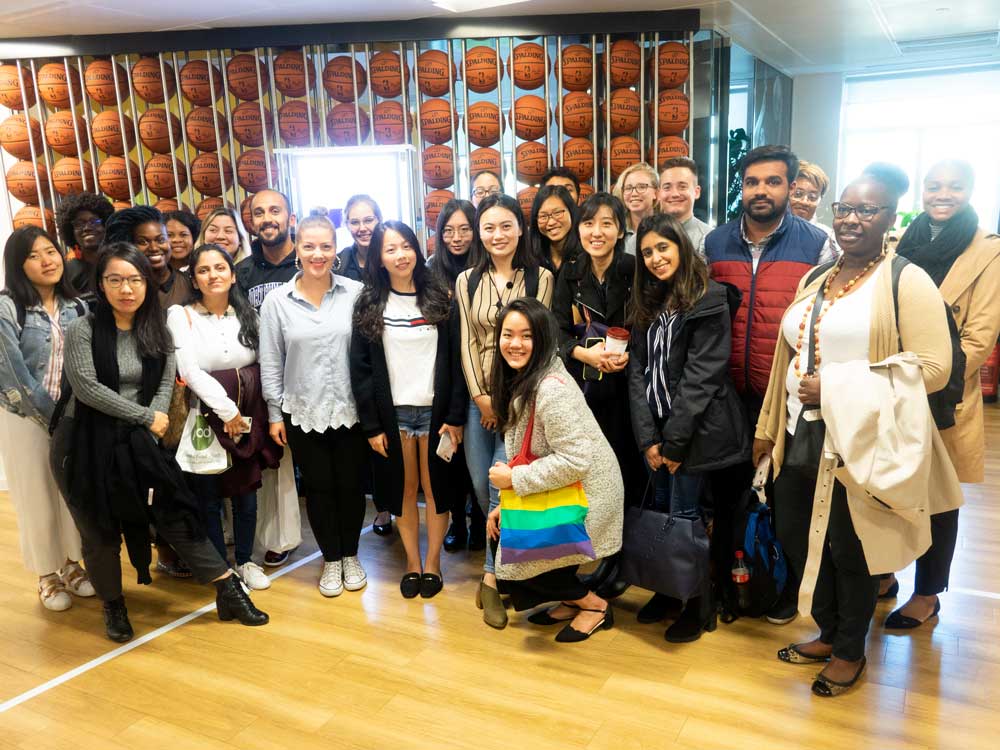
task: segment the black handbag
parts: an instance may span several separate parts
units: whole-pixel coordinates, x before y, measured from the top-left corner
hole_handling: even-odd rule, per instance
[[[806,470],[815,471],[819,465],[825,439],[825,424],[822,419],[819,407],[803,405],[796,423],[794,435],[788,437],[782,463],[782,469]],[[815,324],[824,300],[824,285],[821,285],[814,302],[809,322],[807,343],[807,373],[813,374],[815,369],[815,350],[813,345]]]
[[[629,506],[625,513],[621,556],[618,579],[639,587],[685,601],[701,594],[709,571],[709,538],[703,521],[699,515],[689,516],[667,513],[646,507],[646,499],[650,492],[650,482],[639,507]]]

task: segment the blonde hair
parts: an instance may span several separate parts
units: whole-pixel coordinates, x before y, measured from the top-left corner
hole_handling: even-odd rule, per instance
[[[641,161],[631,165],[621,173],[612,190],[612,194],[624,203],[624,195],[623,190],[626,179],[632,174],[636,172],[645,172],[655,193],[659,187],[659,177],[655,169],[647,162]],[[657,215],[660,211],[659,204],[654,194],[653,207],[653,213]],[[626,210],[626,220],[629,229],[635,230],[637,228],[631,226],[631,213]]]
[[[799,163],[799,169],[795,179],[797,181],[801,178],[808,180],[818,188],[821,197],[823,197],[829,188],[830,184],[829,178],[822,168],[815,164],[807,161],[801,160]]]
[[[239,239],[239,248],[232,259],[234,264],[239,262],[251,254],[249,240],[241,219],[233,208],[223,207],[211,211],[202,222],[200,232],[194,246],[198,247],[206,243],[205,234],[208,227],[215,219],[221,216],[228,216],[234,223]]]

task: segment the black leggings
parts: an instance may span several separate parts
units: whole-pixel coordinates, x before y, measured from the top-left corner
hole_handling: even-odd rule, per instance
[[[951,565],[957,541],[959,509],[931,515],[931,547],[917,560],[914,593],[921,596],[934,596],[948,589]]]

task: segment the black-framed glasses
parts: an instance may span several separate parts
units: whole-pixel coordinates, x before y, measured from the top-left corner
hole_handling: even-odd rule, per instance
[[[541,225],[547,224],[550,220],[561,221],[565,217],[568,212],[567,209],[558,209],[545,213],[540,213],[537,215],[538,223]]]
[[[72,222],[72,228],[77,231],[81,231],[90,228],[100,228],[103,224],[103,220],[97,217],[95,217],[88,220],[77,219]]]
[[[628,194],[633,192],[640,193],[644,193],[652,187],[654,186],[648,183],[640,183],[633,185],[627,185],[622,188],[623,194]]]
[[[853,213],[862,221],[870,221],[874,219],[881,210],[889,209],[891,206],[885,206],[866,204],[855,206],[851,204],[842,202],[836,202],[830,205],[835,218],[844,219]]]

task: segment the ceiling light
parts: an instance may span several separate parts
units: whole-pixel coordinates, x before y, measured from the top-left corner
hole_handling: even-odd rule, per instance
[[[480,10],[516,4],[526,2],[526,0],[432,0],[433,5],[447,11],[454,13],[464,13],[476,10]]]

